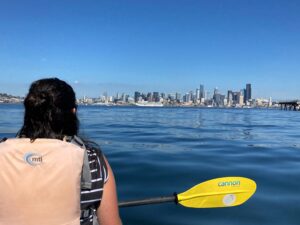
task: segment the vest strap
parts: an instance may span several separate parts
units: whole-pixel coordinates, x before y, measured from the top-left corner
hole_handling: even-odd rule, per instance
[[[82,167],[81,184],[81,188],[84,189],[92,189],[92,179],[89,165],[89,161],[87,153],[87,151],[84,151],[83,168]]]
[[[66,141],[76,145],[84,149],[85,150],[84,153],[83,164],[81,178],[81,189],[84,190],[91,190],[92,188],[92,178],[90,170],[89,161],[86,147],[84,143],[79,137],[75,136],[65,136],[64,139]]]

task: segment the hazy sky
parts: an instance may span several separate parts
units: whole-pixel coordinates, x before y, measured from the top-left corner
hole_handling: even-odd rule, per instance
[[[17,0],[0,0],[0,91],[18,95],[25,95],[30,83],[39,78],[56,76],[69,82],[76,89],[78,98],[84,94],[95,97],[106,91],[110,94],[126,92],[132,95],[134,91],[157,91],[171,93],[177,92],[184,93],[197,88],[202,84],[212,93],[215,86],[224,94],[229,90],[237,91],[245,87],[246,83],[251,83],[254,97],[272,97],[276,99],[300,98],[300,0],[294,0],[125,0]]]

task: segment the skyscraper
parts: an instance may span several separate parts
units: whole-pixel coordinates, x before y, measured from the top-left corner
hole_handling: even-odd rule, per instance
[[[159,92],[153,92],[153,99],[152,100],[156,102],[159,102],[160,101]]]
[[[200,100],[201,99],[200,96],[200,89],[196,89],[196,100]]]
[[[205,98],[204,89],[204,85],[200,85],[200,99]]]
[[[148,92],[147,97],[147,101],[152,102],[153,100],[153,96],[151,92]]]
[[[230,107],[232,105],[233,101],[233,94],[232,90],[228,90],[227,99],[227,103]]]
[[[140,97],[141,97],[141,96],[140,92],[136,91],[134,94],[134,98],[135,102],[138,102]]]
[[[246,84],[246,90],[244,98],[245,103],[251,99],[252,98],[251,94],[252,96],[251,89],[251,84]]]
[[[244,92],[243,88],[240,92],[239,97],[239,103],[238,103],[241,107],[244,103]]]
[[[178,102],[182,101],[181,100],[181,94],[176,92],[175,96],[175,100]]]

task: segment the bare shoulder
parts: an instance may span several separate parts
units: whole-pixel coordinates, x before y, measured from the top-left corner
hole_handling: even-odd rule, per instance
[[[102,198],[101,203],[97,211],[98,220],[101,225],[122,225],[122,223],[119,214],[117,191],[115,179],[112,168],[111,167],[108,161],[104,155],[104,159],[107,165],[108,173],[108,179],[103,188],[103,194]]]

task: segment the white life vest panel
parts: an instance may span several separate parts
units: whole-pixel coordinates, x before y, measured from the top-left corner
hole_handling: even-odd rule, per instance
[[[80,190],[81,174],[83,165],[84,149],[74,144],[55,139],[37,139],[33,142],[26,138],[17,138],[13,139],[9,139],[4,142],[0,143],[0,225],[80,225]]]

